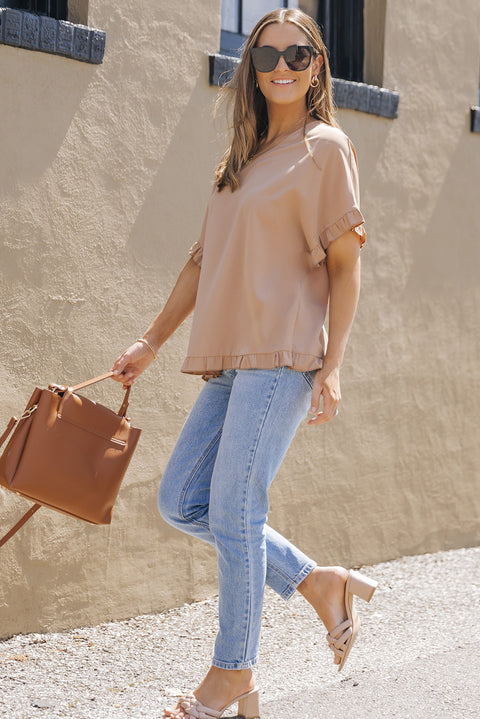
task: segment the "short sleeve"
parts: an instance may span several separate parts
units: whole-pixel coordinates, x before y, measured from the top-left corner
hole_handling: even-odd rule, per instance
[[[307,240],[312,258],[315,264],[323,263],[329,245],[348,231],[353,229],[358,235],[361,247],[365,241],[364,218],[360,210],[358,166],[355,150],[349,138],[340,131],[335,130],[332,140],[320,140],[313,143],[313,159],[317,168],[316,179],[310,191],[310,206],[316,206],[316,217],[312,219],[312,227]]]

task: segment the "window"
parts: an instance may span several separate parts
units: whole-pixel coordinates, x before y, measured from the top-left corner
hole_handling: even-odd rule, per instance
[[[15,0],[14,1],[2,3],[2,6],[14,9],[24,10],[29,12],[54,18],[60,20],[68,20],[68,0]]]
[[[322,30],[323,38],[329,52],[329,61],[333,77],[359,82],[363,82],[364,42],[364,0],[304,0],[300,0],[299,7],[316,20]]]
[[[479,86],[478,99],[478,105],[471,107],[471,124],[470,128],[471,132],[480,133],[480,88]]]
[[[81,61],[96,64],[102,63],[105,49],[106,33],[98,29],[88,27],[88,0],[16,0],[6,5],[5,0],[0,0],[0,43],[16,47],[59,55]]]
[[[259,19],[269,12],[280,7],[298,7],[298,0],[279,0],[222,0],[221,7],[221,36],[220,47],[222,53],[239,55],[239,50],[247,37]]]

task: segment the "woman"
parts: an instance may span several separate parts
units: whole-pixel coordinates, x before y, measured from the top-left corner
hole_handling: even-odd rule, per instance
[[[364,239],[363,218],[359,209],[356,158],[351,142],[337,127],[332,111],[329,68],[325,47],[315,23],[299,9],[269,12],[254,28],[246,44],[234,81],[234,138],[220,163],[199,241],[195,243],[167,303],[142,338],[133,344],[114,364],[115,379],[128,386],[151,364],[161,346],[195,307],[195,312],[184,372],[203,375],[206,380],[164,472],[159,492],[159,510],[168,523],[213,545],[218,555],[219,625],[212,666],[194,693],[164,712],[166,717],[219,717],[237,700],[239,714],[247,719],[259,716],[258,695],[252,670],[257,660],[265,582],[287,600],[296,589],[307,599],[325,625],[338,669],[342,668],[358,631],[359,621],[353,606],[353,594],[369,601],[376,583],[340,567],[320,567],[266,524],[269,488],[300,422],[311,408],[310,426],[321,425],[335,417],[340,399],[339,372],[358,299],[360,280],[360,247]],[[323,327],[328,299],[330,303],[328,348]]]

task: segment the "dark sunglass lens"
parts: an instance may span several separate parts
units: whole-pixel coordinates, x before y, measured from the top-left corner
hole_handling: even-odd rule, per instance
[[[267,46],[251,48],[251,53],[253,64],[256,70],[260,72],[270,72],[274,70],[278,62],[279,54],[274,47]]]
[[[309,66],[311,57],[311,52],[309,47],[305,46],[293,46],[293,56],[291,60],[286,54],[285,58],[290,69],[297,71],[301,71],[305,69]],[[288,48],[289,51],[292,48]]]
[[[250,52],[255,70],[266,73],[271,72],[276,68],[281,54],[283,56],[286,63],[290,70],[297,71],[301,71],[307,69],[310,63],[312,53],[312,49],[308,46],[303,46],[291,45],[283,52],[279,51],[275,48],[270,46],[264,46],[252,48]]]

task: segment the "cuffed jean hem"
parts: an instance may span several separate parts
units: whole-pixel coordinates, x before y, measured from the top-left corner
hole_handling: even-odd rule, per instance
[[[311,572],[317,566],[318,566],[316,562],[311,561],[311,562],[307,564],[281,595],[284,600],[288,601],[293,595],[295,591],[299,585]]]
[[[252,668],[258,663],[258,657],[249,661],[241,662],[224,662],[214,659],[212,661],[212,665],[218,668],[228,670],[240,670]]]

